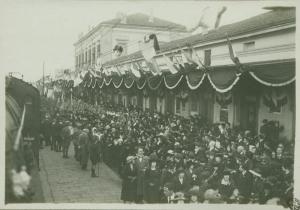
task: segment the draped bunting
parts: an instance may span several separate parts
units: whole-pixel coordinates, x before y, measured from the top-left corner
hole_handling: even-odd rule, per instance
[[[206,77],[212,86],[217,92],[222,93],[230,91],[239,80],[240,77],[236,75],[236,66],[221,66],[219,67],[211,67],[209,71],[205,72],[200,70],[189,71],[185,73],[181,72],[174,74],[170,74],[151,76],[146,77],[144,76],[138,79],[133,79],[130,75],[116,76],[118,75],[101,78],[96,80],[88,74],[85,75],[85,79],[82,83],[84,87],[93,87],[98,86],[102,88],[104,84],[108,87],[112,81],[114,88],[120,88],[123,82],[127,89],[132,88],[135,82],[138,90],[144,89],[146,84],[150,90],[157,90],[160,86],[163,83],[166,88],[170,90],[174,89],[182,82],[186,82],[190,90],[194,90],[200,87]],[[249,66],[249,74],[257,81],[267,86],[283,86],[289,84],[295,80],[295,63],[293,62],[272,64]]]
[[[173,75],[172,74],[164,76],[164,82],[165,86],[169,89],[174,89],[181,81],[184,76],[180,74],[175,74]]]
[[[110,85],[110,84],[112,80],[112,78],[104,78],[104,83],[105,81],[106,86]]]
[[[115,88],[120,88],[122,84],[123,80],[123,77],[113,77],[112,80],[112,82]]]
[[[234,67],[228,68],[223,68],[225,67],[222,68],[213,70],[208,72],[207,76],[211,84],[216,91],[219,92],[223,93],[228,91],[232,89],[232,87],[236,84],[239,79],[239,78],[236,74],[236,70]]]
[[[142,78],[141,79],[137,81],[137,88],[139,89],[143,89],[146,84],[146,80],[144,77]]]
[[[147,82],[149,87],[151,90],[155,90],[158,89],[162,81],[162,77],[158,75],[159,76],[152,76],[148,78],[147,77]]]
[[[205,73],[202,71],[194,71],[196,72],[191,72],[186,75],[186,80],[188,85],[191,90],[194,90],[198,88],[202,83],[205,77]]]
[[[102,88],[105,82],[104,83],[104,79],[100,79],[98,83],[100,90]]]
[[[134,83],[134,79],[130,77],[126,77],[123,81],[125,85],[125,87],[129,89],[130,88],[132,87]]]
[[[269,86],[283,86],[289,84],[295,80],[295,63],[291,63],[287,64],[285,63],[281,63],[279,64],[273,64],[266,66],[258,66],[254,68],[250,71],[250,75],[256,80],[264,85]]]

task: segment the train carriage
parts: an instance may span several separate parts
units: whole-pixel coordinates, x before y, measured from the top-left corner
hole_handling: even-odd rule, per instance
[[[26,202],[32,202],[32,193],[35,189],[22,189],[22,183],[24,187],[24,180],[31,180],[31,183],[35,181],[37,173],[33,171],[39,169],[39,137],[41,120],[40,122],[40,97],[39,92],[36,88],[22,80],[8,75],[6,78],[6,101],[6,119],[5,154],[5,203]],[[27,173],[20,173],[24,170]]]

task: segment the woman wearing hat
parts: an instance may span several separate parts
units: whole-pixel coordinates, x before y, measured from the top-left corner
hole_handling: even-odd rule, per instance
[[[121,197],[121,201],[122,199],[124,203],[128,202],[131,203],[135,201],[136,200],[137,190],[137,169],[134,163],[134,156],[128,156],[126,159],[126,164],[123,169],[121,174],[123,181],[122,186]]]
[[[226,170],[223,173],[223,177],[220,181],[218,189],[220,194],[224,201],[229,201],[230,196],[233,194],[234,186],[233,182],[230,175],[230,171]]]
[[[147,203],[157,203],[159,202],[160,188],[160,172],[157,166],[157,158],[152,158],[154,159],[150,159],[150,166],[145,172],[145,195],[144,199],[145,199]]]

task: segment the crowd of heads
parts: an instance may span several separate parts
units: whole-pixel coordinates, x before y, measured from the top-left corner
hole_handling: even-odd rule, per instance
[[[212,124],[199,115],[186,118],[169,113],[163,114],[134,107],[125,107],[121,105],[108,104],[101,104],[101,110],[96,114],[91,112],[87,109],[67,111],[63,111],[64,115],[69,117],[75,127],[91,129],[95,127],[99,133],[103,134],[102,142],[105,162],[120,174],[125,164],[133,160],[140,155],[149,157],[149,168],[153,163],[161,172],[160,189],[165,198],[180,202],[237,203],[258,203],[262,204],[269,203],[288,205],[292,201],[293,183],[293,142],[282,141],[275,136],[269,125],[261,128],[257,133],[246,129],[234,128],[227,122]],[[188,180],[188,188],[183,191],[175,192],[172,180],[184,177]]]

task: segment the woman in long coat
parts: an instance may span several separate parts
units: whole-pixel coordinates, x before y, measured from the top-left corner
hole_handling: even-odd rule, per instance
[[[127,158],[127,162],[123,169],[121,174],[123,181],[122,185],[121,198],[124,202],[124,203],[128,202],[131,203],[135,201],[137,196],[137,169],[134,163],[134,157],[132,156],[128,156]]]
[[[150,168],[147,169],[145,173],[145,199],[147,203],[159,203],[160,191],[160,172],[158,168],[157,167],[157,161],[155,160],[151,160],[150,163]]]

